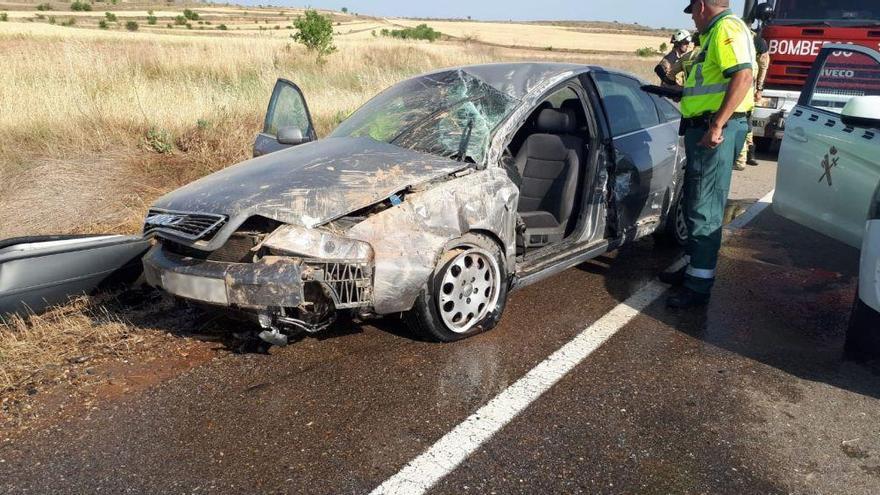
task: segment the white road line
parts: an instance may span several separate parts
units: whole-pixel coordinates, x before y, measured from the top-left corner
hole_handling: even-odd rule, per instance
[[[771,191],[748,209],[745,213],[738,217],[728,224],[725,228],[728,231],[733,231],[743,227],[750,222],[759,214],[772,204],[775,190]]]
[[[587,328],[466,419],[420,455],[410,462],[400,471],[372,491],[370,495],[389,494],[422,494],[451,472],[481,446],[615,334],[665,293],[668,286],[655,281],[649,283]],[[772,196],[772,191],[739,218],[747,217],[743,222],[728,225],[728,230],[735,230],[744,226],[766,208]],[[681,260],[670,268],[683,266]]]

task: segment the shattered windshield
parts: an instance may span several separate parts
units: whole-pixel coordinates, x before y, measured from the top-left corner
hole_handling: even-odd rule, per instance
[[[861,0],[776,0],[775,19],[779,21],[791,21],[838,22],[842,23],[880,21],[880,2]]]
[[[467,159],[479,163],[484,157],[492,132],[514,109],[519,101],[485,83],[480,79],[462,70],[452,70],[405,81],[392,87],[371,100],[340,125],[329,137],[365,137],[406,148],[450,158]]]

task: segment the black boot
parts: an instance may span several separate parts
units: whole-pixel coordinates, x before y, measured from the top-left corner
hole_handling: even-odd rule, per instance
[[[687,265],[678,270],[673,272],[666,271],[659,274],[658,277],[661,282],[669,285],[676,286],[681,286],[684,282]]]
[[[760,164],[759,163],[755,158],[754,154],[755,150],[755,145],[750,145],[747,151],[747,159],[746,163],[751,166],[757,166]]]
[[[667,300],[667,307],[678,309],[685,309],[704,306],[708,304],[711,295],[696,292],[688,288],[683,287],[676,293],[670,296]]]

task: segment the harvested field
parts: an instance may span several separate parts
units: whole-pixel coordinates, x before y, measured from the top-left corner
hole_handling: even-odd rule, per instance
[[[422,21],[395,19],[391,22],[408,27],[413,27],[423,23],[447,35],[457,38],[474,40],[495,45],[548,49],[546,48],[592,52],[621,52],[634,53],[638,48],[651,47],[656,48],[669,40],[665,37],[630,34],[615,34],[588,32],[581,28],[525,23],[444,21]]]

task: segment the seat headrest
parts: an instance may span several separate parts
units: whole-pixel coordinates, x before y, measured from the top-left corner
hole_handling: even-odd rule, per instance
[[[573,99],[568,99],[562,102],[560,109],[568,111],[577,112],[583,113],[583,106],[580,100],[572,98]]]
[[[577,130],[577,126],[576,119],[572,111],[552,109],[545,109],[540,112],[537,122],[537,129],[539,133],[556,134],[574,134]]]

